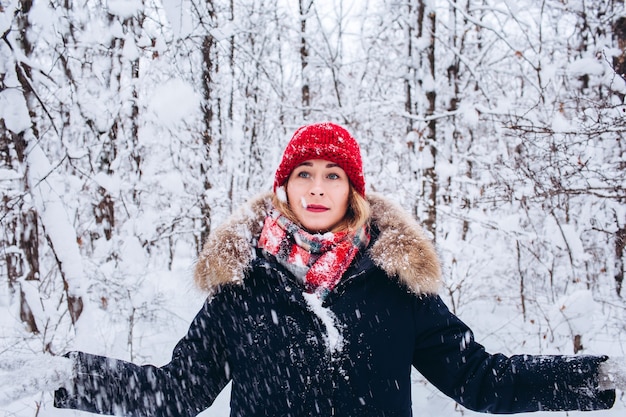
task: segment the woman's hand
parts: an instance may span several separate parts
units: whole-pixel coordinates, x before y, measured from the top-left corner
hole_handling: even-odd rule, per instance
[[[611,357],[599,365],[599,388],[603,390],[614,389],[618,389],[622,391],[626,391],[626,357]]]
[[[45,354],[35,354],[27,356],[13,356],[5,354],[0,356],[0,405],[4,405],[36,394],[45,391],[53,391],[63,386],[69,385],[73,377],[74,361],[70,358]]]

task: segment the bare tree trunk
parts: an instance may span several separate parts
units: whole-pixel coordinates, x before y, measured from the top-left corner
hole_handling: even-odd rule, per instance
[[[412,1],[407,1],[407,15],[409,18],[406,27],[406,48],[407,58],[406,75],[404,79],[405,110],[408,115],[417,114],[419,110],[416,105],[416,101],[415,92],[417,80],[416,73],[419,57],[415,56],[417,53],[414,48],[414,38],[421,36],[417,33],[417,25],[420,24],[417,15],[419,6]],[[406,133],[412,132],[415,128],[413,118],[408,118]],[[412,20],[415,15],[415,22]]]
[[[522,313],[523,320],[526,321],[526,306],[525,283],[525,273],[522,268],[521,255],[521,247],[518,239],[516,242],[517,262],[517,268],[519,273],[520,279],[520,283],[519,290],[520,298]]]
[[[307,119],[311,111],[310,92],[310,88],[308,72],[309,57],[309,53],[306,29],[308,16],[313,5],[313,0],[299,0],[300,28],[300,57],[302,85],[301,88],[301,99],[304,119]]]
[[[3,232],[0,239],[6,269],[7,283],[10,296],[19,296],[20,318],[30,332],[36,333],[40,332],[26,296],[21,287],[21,280],[35,281],[40,279],[39,260],[39,228],[37,212],[32,206],[24,203],[23,194],[28,193],[28,185],[26,179],[19,179],[19,192],[2,195],[2,225]],[[25,145],[23,135],[13,133],[6,129],[3,122],[0,122],[0,147],[3,158],[1,166],[6,169],[24,172],[24,153]],[[17,160],[13,160],[11,154],[17,155]]]
[[[140,75],[139,70],[139,56],[131,61],[131,66],[130,70],[131,76],[132,99],[130,119],[130,131],[132,147],[131,152],[131,157],[134,163],[134,167],[135,173],[138,179],[142,177],[142,158],[139,140],[139,93],[137,87]],[[128,19],[125,23],[128,27],[128,31],[133,33],[133,39],[137,40],[141,39],[145,17],[143,13],[139,13],[139,17]]]
[[[213,50],[215,46],[215,40],[209,34],[203,39],[202,46],[203,74],[202,79],[202,89],[204,101],[202,108],[204,126],[202,130],[202,142],[205,155],[205,160],[201,165],[200,170],[200,174],[203,181],[203,189],[207,192],[214,188],[209,176],[209,164],[213,138],[212,126],[214,117],[214,111],[212,106],[213,74],[214,70],[213,55]],[[200,209],[203,221],[203,225],[200,237],[201,242],[205,242],[211,231],[211,207],[206,198],[203,198]]]
[[[115,225],[115,201],[106,189],[102,187],[98,187],[98,192],[101,197],[100,201],[96,203],[93,210],[95,218],[96,224],[101,225],[106,240],[111,240],[113,233],[113,229]],[[105,141],[102,145],[102,147],[98,161],[98,170],[109,176],[115,174],[112,165],[117,157],[117,137],[118,125],[115,121],[106,136],[103,135]]]
[[[22,288],[21,280],[40,280],[39,263],[38,216],[35,208],[25,203],[21,196],[17,195],[9,200],[3,198],[3,207],[7,211],[3,216],[3,222],[6,226],[3,237],[5,261],[7,266],[7,276],[10,293],[19,295],[20,318],[30,332],[39,333],[38,327],[27,297]],[[3,162],[6,167],[24,175],[20,182],[20,194],[27,194],[29,190],[28,182],[25,175],[27,170],[25,150],[28,144],[23,132],[10,132],[2,122],[2,148],[5,156]],[[29,13],[32,7],[32,1],[23,1],[16,20],[19,31],[17,42],[25,56],[30,56],[32,52],[32,46],[27,36],[30,30]],[[26,102],[32,99],[31,70],[29,66],[20,62],[15,62],[15,70],[18,80],[23,86]],[[16,155],[16,160],[10,155]]]
[[[404,107],[409,116],[407,127],[407,133],[416,132],[420,142],[418,146],[409,145],[414,151],[419,152],[422,160],[422,169],[415,173],[419,177],[415,179],[421,182],[421,191],[414,206],[417,217],[421,219],[424,226],[434,237],[436,233],[438,186],[436,167],[437,150],[436,145],[437,123],[434,117],[436,106],[436,92],[434,87],[435,73],[435,30],[436,16],[434,10],[429,10],[424,2],[413,0],[406,3],[406,27],[405,31],[406,41],[407,65],[404,86],[405,102]],[[428,39],[428,44],[424,47],[424,39]],[[415,120],[423,119],[419,123]]]
[[[451,94],[448,107],[448,111],[453,114],[459,109],[459,104],[462,100],[460,88],[462,74],[461,65],[461,56],[465,51],[465,37],[467,33],[467,19],[464,15],[468,13],[469,3],[465,2],[465,9],[462,14],[458,9],[457,0],[452,0],[450,7],[450,30],[449,45],[452,50],[457,52],[447,69],[448,85]],[[453,115],[447,129],[452,129],[452,137],[454,141],[454,152],[449,152],[448,161],[451,165],[461,167],[466,166],[465,177],[471,181],[472,177],[472,159],[467,157],[471,149],[473,137],[471,129],[459,127],[459,119]],[[453,177],[449,176],[443,191],[444,195],[442,199],[446,204],[452,203],[451,195],[453,186],[452,182]],[[470,225],[466,217],[462,222],[462,232],[461,239],[466,240]],[[463,207],[470,210],[472,202],[468,197],[463,196]]]
[[[427,106],[425,115],[428,121],[428,126],[426,138],[426,147],[425,152],[430,152],[432,164],[425,169],[424,176],[423,200],[426,205],[426,217],[423,221],[425,227],[432,235],[436,240],[437,224],[438,177],[436,168],[437,164],[437,122],[435,118],[429,117],[435,115],[437,94],[435,88],[431,87],[426,92]],[[435,35],[436,15],[434,10],[426,10],[423,2],[420,2],[420,8],[419,17],[421,24],[420,36],[428,36],[429,42],[426,51],[426,59],[423,65],[424,72],[428,74],[435,81]]]
[[[42,171],[48,169],[38,165],[46,162],[45,157],[38,144],[40,140],[37,124],[37,113],[47,115],[52,123],[52,128],[56,130],[53,119],[46,106],[38,95],[32,82],[33,76],[31,69],[25,62],[15,61],[15,70],[17,78],[23,92],[25,105],[31,117],[31,125],[22,131],[11,133],[11,139],[16,153],[20,171],[24,173],[23,188],[24,193],[31,193],[33,202],[38,200],[39,191],[35,192],[35,188],[39,188],[45,180],[46,176],[51,174],[52,168],[41,177]],[[25,274],[14,279],[35,280],[40,280],[39,265],[39,219],[42,214],[33,206],[23,206],[19,218],[22,228],[19,234],[19,246],[29,269]],[[83,304],[81,296],[76,294],[65,274],[66,265],[58,261],[59,271],[63,280],[67,306],[73,325],[77,321],[83,311]],[[17,42],[27,58],[32,53],[33,49],[28,39],[30,28],[28,16],[32,2],[23,2],[17,19],[21,36]],[[20,283],[20,317],[34,334],[39,331],[26,293],[22,288]],[[62,244],[58,239],[54,240],[46,230],[46,225],[42,218],[41,227],[51,248],[58,260],[57,247]],[[45,211],[46,200],[35,206]],[[31,146],[28,156],[24,151],[27,146]],[[35,153],[40,156],[30,159]],[[67,223],[67,227],[72,228],[71,224]]]
[[[614,243],[615,253],[615,263],[614,274],[616,293],[621,297],[621,291],[623,286],[625,271],[624,258],[626,255],[626,225],[622,224],[618,229],[616,233],[614,238],[615,244]]]
[[[613,35],[617,43],[618,48],[621,50],[621,54],[613,57],[613,66],[617,74],[621,77],[626,80],[626,17],[619,17],[615,22],[613,26]]]
[[[203,120],[203,126],[201,130],[201,137],[204,154],[204,159],[200,166],[200,173],[203,183],[204,194],[200,203],[200,210],[202,218],[202,226],[200,234],[200,246],[205,242],[211,232],[212,220],[212,210],[211,203],[206,196],[214,188],[210,177],[212,156],[214,143],[220,139],[216,137],[215,125],[219,121],[220,101],[219,97],[215,97],[216,89],[216,76],[219,69],[218,61],[217,42],[209,33],[202,40],[201,49],[202,64],[201,85],[203,100],[202,106]],[[205,5],[210,24],[216,21],[216,14],[212,0]]]

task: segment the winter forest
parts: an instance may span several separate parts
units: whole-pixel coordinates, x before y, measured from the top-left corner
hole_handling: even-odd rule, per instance
[[[17,385],[0,399],[0,415],[21,417],[87,415],[52,408],[54,381],[45,365],[25,369],[23,385],[2,375],[14,363],[78,349],[140,363],[164,364],[205,298],[192,284],[192,266],[206,236],[246,199],[269,188],[281,154],[292,132],[303,123],[329,120],[346,126],[361,143],[368,191],[382,193],[410,210],[434,239],[444,267],[443,299],[491,352],[541,354],[606,354],[626,357],[626,291],[623,287],[626,241],[626,9],[622,0],[0,0],[0,222],[0,386]],[[418,373],[413,374],[413,414],[436,416],[476,415],[443,396]],[[203,416],[228,416],[228,387]],[[623,416],[626,399],[619,391],[615,409],[586,415]],[[534,415],[583,415],[575,412]]]

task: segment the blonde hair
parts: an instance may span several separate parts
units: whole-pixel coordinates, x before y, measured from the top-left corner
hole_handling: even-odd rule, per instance
[[[344,230],[357,230],[369,223],[371,211],[369,202],[359,193],[356,190],[350,182],[348,206],[347,211],[342,222],[330,232],[336,232]],[[275,192],[272,196],[272,201],[273,207],[286,217],[289,220],[301,226],[301,225],[291,208],[286,198],[279,198]],[[286,191],[287,181],[282,186]]]

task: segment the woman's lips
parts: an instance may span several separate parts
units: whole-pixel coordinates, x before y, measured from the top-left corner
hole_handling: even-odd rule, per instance
[[[327,207],[320,205],[307,205],[306,210],[308,211],[317,213],[327,211],[328,209]]]

